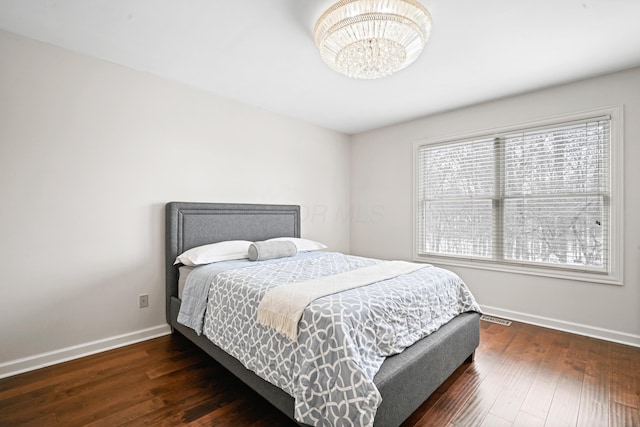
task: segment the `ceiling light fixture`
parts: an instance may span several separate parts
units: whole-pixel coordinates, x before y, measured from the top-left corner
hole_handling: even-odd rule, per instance
[[[317,22],[314,31],[314,41],[320,51],[322,59],[334,70],[353,78],[364,79],[374,79],[388,76],[414,62],[420,55],[429,37],[431,30],[431,17],[427,9],[418,0],[341,0],[326,10]]]

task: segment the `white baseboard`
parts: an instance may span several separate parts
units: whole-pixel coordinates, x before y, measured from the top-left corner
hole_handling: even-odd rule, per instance
[[[143,341],[170,334],[172,330],[168,324],[164,324],[150,328],[86,343],[27,357],[6,362],[0,364],[0,379],[75,359],[121,347]]]
[[[640,347],[640,335],[636,335],[597,327],[570,322],[519,312],[488,306],[481,306],[483,313],[494,316],[557,330],[623,344],[636,347]]]
[[[0,363],[0,379],[79,358],[170,334],[172,328],[165,324],[150,328],[57,350],[11,361]],[[548,328],[637,347],[640,347],[640,336],[632,334],[584,325],[550,318],[483,305],[481,308],[485,314]]]

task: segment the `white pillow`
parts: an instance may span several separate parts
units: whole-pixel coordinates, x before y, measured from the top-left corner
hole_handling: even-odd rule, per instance
[[[296,246],[298,252],[312,251],[325,249],[328,247],[321,243],[312,240],[300,238],[286,237],[281,237],[277,238],[270,239],[267,241],[289,241],[293,242]]]
[[[212,263],[222,261],[249,258],[248,249],[252,242],[241,240],[234,240],[232,241],[227,241],[195,247],[186,251],[177,257],[173,265],[181,263],[187,266],[193,266]]]

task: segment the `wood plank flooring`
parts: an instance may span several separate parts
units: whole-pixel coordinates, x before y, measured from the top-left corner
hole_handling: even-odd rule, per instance
[[[640,426],[640,349],[515,322],[509,327],[481,321],[481,343],[473,363],[463,365],[404,423],[402,427],[433,426],[463,427],[472,426],[583,426],[587,427]],[[0,380],[0,426],[236,426],[290,427],[296,425],[179,334],[175,334],[77,360]]]

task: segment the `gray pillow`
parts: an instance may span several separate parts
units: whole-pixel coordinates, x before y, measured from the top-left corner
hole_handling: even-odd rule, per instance
[[[297,246],[292,241],[262,241],[260,242],[255,242],[250,245],[248,249],[249,259],[252,261],[258,261],[295,256],[297,253]]]

